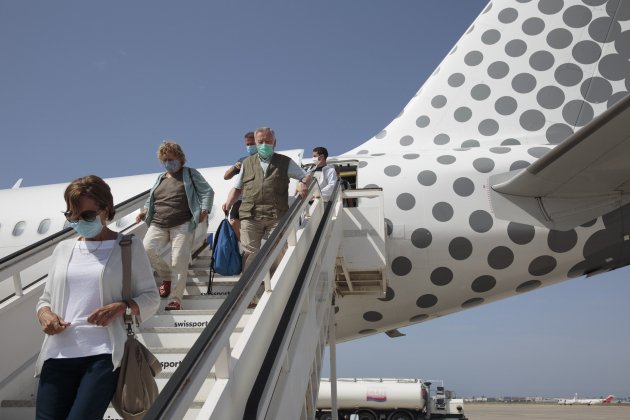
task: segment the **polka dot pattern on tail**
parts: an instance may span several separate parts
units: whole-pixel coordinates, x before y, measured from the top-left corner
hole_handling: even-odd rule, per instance
[[[449,244],[449,252],[452,258],[459,260],[464,260],[468,258],[472,254],[473,248],[472,243],[467,238],[461,237],[457,237],[452,240]]]
[[[562,253],[567,252],[574,248],[577,243],[578,237],[576,231],[572,229],[573,230],[566,231],[550,230],[547,239],[547,244],[551,250],[557,253]]]
[[[403,136],[400,140],[400,145],[403,146],[409,146],[413,144],[414,142],[414,138],[411,136],[406,135],[408,136]]]
[[[482,298],[471,298],[462,303],[461,306],[464,309],[473,307],[484,303],[484,299]]]
[[[377,322],[383,319],[383,315],[381,313],[374,311],[368,311],[363,314],[363,319],[369,322]]]
[[[488,158],[478,158],[473,161],[473,165],[474,169],[481,173],[486,173],[491,172],[494,168],[495,164],[493,160]]]
[[[412,194],[406,193],[401,193],[396,199],[396,203],[399,208],[406,211],[410,210],[414,208],[416,203],[415,198]]]
[[[487,260],[490,267],[497,270],[501,270],[507,268],[513,263],[514,259],[514,254],[510,248],[503,246],[498,246],[491,250],[488,256]]]
[[[444,286],[450,283],[453,279],[453,272],[449,268],[445,267],[439,267],[431,272],[430,279],[433,284],[437,286]]]
[[[518,293],[522,293],[530,291],[535,289],[541,286],[542,282],[538,280],[530,280],[521,284],[516,288],[516,292]]]
[[[403,276],[408,275],[412,268],[412,264],[410,260],[406,257],[401,256],[396,258],[392,261],[391,267],[392,272],[398,276]]]
[[[394,291],[391,287],[387,287],[385,297],[381,298],[379,298],[377,299],[384,302],[393,300],[395,296],[395,292]]]
[[[438,299],[435,295],[431,294],[424,294],[417,299],[416,304],[418,307],[423,308],[429,308],[433,306],[438,303]]]
[[[486,211],[482,210],[478,210],[471,213],[469,217],[469,224],[474,231],[480,233],[484,233],[488,231],[492,228],[493,224],[493,219],[491,215]]]
[[[531,275],[536,276],[543,276],[552,272],[555,268],[557,264],[556,259],[551,256],[544,255],[536,258],[530,263],[528,270]]]
[[[475,279],[471,285],[471,289],[475,292],[479,293],[483,293],[489,291],[495,287],[496,283],[496,279],[489,275],[484,275]]]
[[[385,175],[392,177],[398,176],[401,172],[401,168],[399,166],[395,165],[389,165],[391,166],[387,166],[384,170]]]
[[[431,186],[435,183],[437,179],[437,175],[433,171],[425,170],[421,172],[420,172],[417,177],[418,181],[421,185],[427,186]]]
[[[439,202],[434,205],[432,211],[433,217],[437,220],[441,222],[446,222],[450,220],[453,216],[454,212],[453,207],[449,203],[443,202]]]
[[[467,197],[473,194],[475,187],[473,182],[468,178],[464,177],[460,177],[454,181],[453,185],[453,189],[458,196]]]
[[[432,240],[432,235],[430,231],[424,228],[419,228],[414,230],[411,236],[411,241],[414,246],[421,249],[426,248],[431,244]]]
[[[509,222],[507,229],[508,236],[515,244],[522,245],[527,244],[533,240],[535,235],[535,230],[533,226],[519,223],[515,222]]]

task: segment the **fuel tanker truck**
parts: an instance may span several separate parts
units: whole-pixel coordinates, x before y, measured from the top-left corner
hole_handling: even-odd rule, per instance
[[[417,420],[440,419],[459,419],[466,420],[463,409],[463,399],[454,399],[452,391],[445,391],[442,380],[402,379],[361,379],[339,378],[337,382],[337,397],[338,419],[343,420]],[[332,420],[331,381],[323,377],[320,383],[317,405],[316,420]],[[431,388],[432,383],[436,385],[434,393]]]

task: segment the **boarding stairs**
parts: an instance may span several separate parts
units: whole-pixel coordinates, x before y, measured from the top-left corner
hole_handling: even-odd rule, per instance
[[[328,204],[320,200],[318,186],[313,182],[306,200],[297,199],[241,277],[215,277],[211,295],[207,295],[210,250],[203,246],[191,262],[182,311],[160,311],[140,326],[138,337],[161,361],[163,369],[157,378],[160,395],[145,419],[314,419],[324,346],[335,341],[333,296],[339,294],[385,294],[385,243],[382,190],[374,189],[343,191],[337,188]],[[12,282],[15,290],[0,302],[0,327],[3,337],[12,336],[12,340],[2,340],[0,376],[0,419],[33,418],[36,381],[33,377],[34,365],[43,337],[34,315],[34,307],[43,289],[46,261],[59,241],[72,236],[73,232],[67,229],[0,261],[0,286]],[[118,220],[130,220],[146,199],[147,191],[117,206]],[[132,225],[119,230],[142,237],[146,231],[145,225]],[[263,284],[264,290],[255,309],[247,308]],[[343,198],[354,197],[359,205],[353,208],[343,207]],[[272,264],[282,253],[286,249],[273,276],[269,271]],[[103,418],[110,419],[120,418],[111,407]],[[206,232],[197,232],[198,243]]]

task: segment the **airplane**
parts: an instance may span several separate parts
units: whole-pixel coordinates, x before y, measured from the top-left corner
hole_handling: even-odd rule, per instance
[[[591,276],[630,265],[630,142],[628,121],[630,117],[630,53],[627,47],[630,36],[630,3],[613,0],[591,0],[582,2],[493,0],[489,3],[397,117],[374,137],[329,160],[351,175],[354,189],[379,188],[383,190],[386,233],[387,291],[379,296],[345,295],[336,300],[336,340],[346,341],[384,332],[394,335],[397,329],[586,275]],[[0,202],[13,204],[2,208],[0,215],[0,255],[5,256],[64,227],[62,191],[66,184],[18,187],[0,191]],[[148,189],[157,174],[109,178],[117,203]],[[208,231],[213,231],[222,217],[220,206],[231,184],[212,184],[216,194]],[[207,180],[220,179],[226,167],[200,168]],[[304,150],[285,151],[301,164]],[[50,204],[46,208],[28,205],[33,199]],[[128,215],[118,226],[130,223],[135,215]]]
[[[593,405],[606,404],[611,403],[614,398],[614,395],[609,395],[605,398],[593,399],[578,399],[578,395],[579,394],[575,393],[573,399],[559,399],[557,404],[564,405]]]
[[[363,297],[347,296],[339,300],[338,337],[345,340],[392,330],[581,276],[609,271],[630,264],[629,237],[630,168],[625,157],[630,148],[625,119],[630,113],[630,66],[622,39],[630,33],[626,3],[619,3],[619,10],[611,10],[615,1],[598,0],[591,5],[562,6],[558,3],[491,1],[399,115],[377,135],[347,152],[328,160],[355,170],[355,188],[376,187],[383,188],[388,240],[388,286],[386,295],[366,303]],[[20,187],[19,180],[13,189],[0,190],[0,202],[13,204],[0,209],[0,256],[7,255],[64,227],[62,191],[66,184]],[[109,179],[117,203],[145,190],[157,176],[150,174]],[[221,219],[220,202],[227,194],[230,183],[213,183],[216,198],[209,222],[211,232]],[[226,167],[200,168],[207,180],[219,179]],[[291,157],[300,163],[303,151],[289,151]],[[35,198],[50,205],[45,207],[28,205]],[[616,29],[608,33],[600,27],[605,22]]]

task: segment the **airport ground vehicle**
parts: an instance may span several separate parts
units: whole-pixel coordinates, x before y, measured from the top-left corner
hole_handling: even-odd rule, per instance
[[[437,419],[466,419],[463,408],[463,400],[454,398],[452,392],[445,390],[442,381],[415,379],[378,379],[338,378],[337,383],[337,396],[338,418],[352,420],[414,420]],[[328,420],[332,419],[331,406],[331,380],[323,378],[320,382],[316,419],[321,420]],[[437,385],[433,393],[431,387],[432,383]]]

